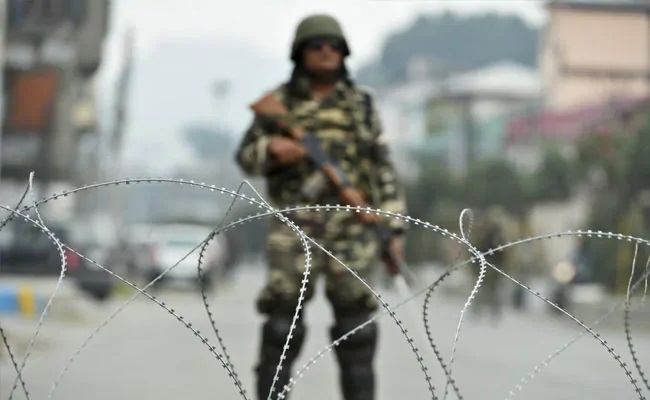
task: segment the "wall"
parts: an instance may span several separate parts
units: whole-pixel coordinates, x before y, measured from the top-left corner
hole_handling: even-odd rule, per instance
[[[610,70],[646,73],[650,72],[650,25],[648,15],[640,12],[623,12],[568,9],[558,6],[551,6],[549,10],[549,20],[540,48],[540,63],[546,100],[545,104],[550,109],[567,109],[604,101],[613,95],[620,94],[640,96],[650,93],[649,81],[647,77],[614,78],[568,74],[562,71],[562,67],[597,70]]]

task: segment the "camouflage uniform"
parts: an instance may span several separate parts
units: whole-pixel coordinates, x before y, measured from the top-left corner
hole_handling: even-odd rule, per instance
[[[298,97],[291,94],[287,82],[274,91],[288,108],[297,123],[315,134],[323,147],[338,163],[353,186],[363,192],[365,198],[377,208],[400,213],[404,212],[404,204],[383,136],[379,117],[369,92],[344,79],[338,82],[329,96],[320,103],[311,96]],[[288,333],[299,295],[306,263],[304,247],[297,233],[276,217],[270,217],[266,251],[268,266],[267,282],[257,301],[258,311],[269,316],[263,328],[260,361],[256,369],[258,376],[258,398],[266,398]],[[339,204],[336,188],[306,160],[288,167],[278,165],[268,151],[269,136],[281,133],[256,117],[244,137],[237,152],[237,162],[249,176],[265,176],[270,203],[277,208],[321,204]],[[379,246],[373,231],[359,222],[355,212],[337,211],[299,211],[285,216],[364,279],[370,279],[379,264]],[[332,341],[367,320],[378,305],[366,287],[338,262],[310,243],[311,270],[305,302],[312,298],[316,277],[325,274],[327,297],[334,311],[335,323],[330,332]],[[372,367],[377,337],[377,327],[372,323],[336,347],[336,353],[341,369],[341,382],[346,400],[374,399],[374,375]],[[280,391],[288,382],[293,362],[300,352],[306,331],[303,310],[275,390]],[[403,231],[403,222],[392,218],[385,218],[397,235]],[[305,187],[320,182],[316,191],[306,192]]]

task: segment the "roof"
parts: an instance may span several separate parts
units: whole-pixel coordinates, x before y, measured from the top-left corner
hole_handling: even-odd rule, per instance
[[[635,98],[622,98],[615,101],[596,104],[569,111],[544,111],[535,115],[528,115],[513,119],[509,122],[506,132],[506,142],[511,143],[529,138],[533,135],[538,134],[543,137],[572,141],[584,134],[587,129],[595,127],[603,123],[614,113],[631,113],[646,105],[650,104],[650,97],[637,97]]]
[[[560,8],[578,10],[607,11],[610,12],[635,12],[650,13],[650,3],[644,0],[552,0],[547,2],[547,6],[550,8]]]
[[[453,75],[447,81],[427,80],[420,80],[400,84],[385,92],[384,97],[401,102],[416,104],[421,104],[426,100],[438,97],[470,95],[478,95],[496,97],[530,98],[539,96],[541,92],[541,82],[538,70],[505,60],[478,69]]]
[[[506,93],[517,94],[534,97],[540,93],[541,89],[541,82],[539,74],[537,70],[522,65],[511,61],[500,61],[479,69],[457,75],[451,78],[449,86],[451,90],[458,91],[471,91],[477,93],[485,92],[488,93]]]

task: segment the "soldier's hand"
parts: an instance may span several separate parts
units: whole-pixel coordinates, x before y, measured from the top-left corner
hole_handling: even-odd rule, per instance
[[[340,190],[339,196],[341,201],[344,205],[348,205],[354,207],[366,207],[368,206],[361,192],[351,187],[345,187]],[[358,214],[358,218],[362,223],[367,224],[372,224],[380,222],[380,216],[373,212],[360,211]]]
[[[400,236],[393,236],[390,241],[390,247],[393,254],[399,259],[403,260],[405,256],[404,243],[403,238]]]
[[[381,221],[379,216],[375,213],[374,212],[366,213],[365,211],[361,211],[358,215],[359,220],[364,224],[368,224],[369,225],[378,223]]]
[[[404,248],[403,239],[398,236],[394,236],[389,240],[388,247],[388,252],[384,252],[383,257],[386,264],[388,268],[388,271],[391,276],[394,276],[400,273],[398,262],[404,259]]]
[[[281,165],[289,165],[294,164],[304,159],[307,153],[306,149],[298,143],[291,139],[280,136],[273,136],[270,141],[269,146],[269,151],[277,160]]]

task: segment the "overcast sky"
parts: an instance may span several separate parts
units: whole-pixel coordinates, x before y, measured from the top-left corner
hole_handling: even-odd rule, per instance
[[[479,13],[490,11],[519,14],[533,24],[540,25],[545,17],[543,2],[539,0],[441,0],[437,1],[415,0],[242,0],[235,1],[193,0],[115,0],[115,23],[107,44],[111,48],[122,35],[125,26],[134,25],[137,29],[139,50],[146,51],[161,37],[194,37],[201,35],[244,40],[262,51],[285,56],[298,21],[307,14],[317,12],[331,13],[340,20],[349,38],[354,55],[349,59],[352,67],[376,55],[382,42],[389,33],[406,25],[420,13],[431,13],[449,10],[461,13]]]
[[[160,171],[187,158],[190,154],[185,150],[178,150],[183,145],[179,135],[187,122],[203,120],[215,121],[215,106],[208,89],[212,82],[220,76],[233,82],[231,93],[220,114],[228,116],[228,127],[240,133],[250,116],[246,106],[265,90],[285,79],[290,67],[288,58],[290,45],[297,23],[307,14],[319,12],[330,13],[340,20],[353,52],[347,63],[353,70],[378,54],[385,39],[389,34],[406,26],[421,13],[434,13],[449,10],[461,13],[479,13],[491,11],[520,15],[532,24],[541,25],[545,18],[543,2],[536,0],[471,1],[467,0],[428,1],[388,0],[242,0],[228,2],[212,0],[114,0],[112,22],[105,46],[105,57],[98,77],[99,91],[104,111],[110,110],[114,78],[121,62],[122,42],[126,28],[134,27],[136,36],[136,61],[129,116],[125,157],[129,162],[142,157],[144,146],[153,146],[158,157],[145,162]]]

